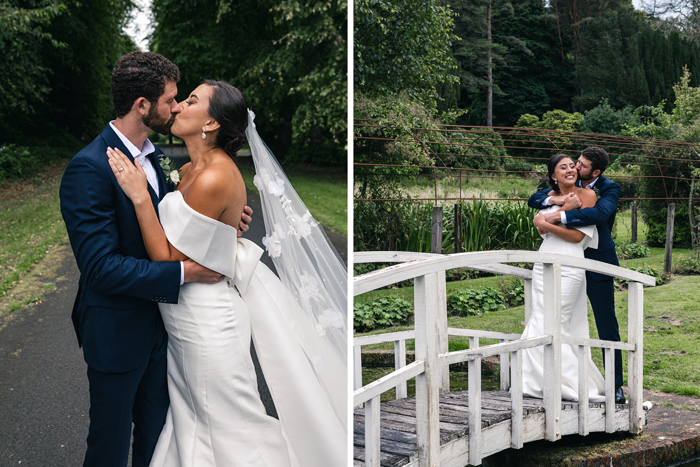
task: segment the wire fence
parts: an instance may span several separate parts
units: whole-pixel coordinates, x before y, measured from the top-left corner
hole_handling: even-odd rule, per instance
[[[692,190],[688,196],[680,196],[675,193],[679,183],[694,184],[700,180],[686,173],[679,175],[677,169],[681,164],[700,169],[700,144],[677,141],[528,128],[439,125],[435,128],[410,128],[400,137],[387,137],[386,134],[400,132],[400,128],[377,124],[371,120],[355,119],[355,160],[364,161],[363,153],[371,143],[382,146],[391,143],[413,144],[422,147],[430,160],[430,165],[371,162],[354,162],[354,177],[357,183],[372,177],[405,177],[414,181],[429,178],[432,190],[429,197],[424,189],[421,194],[405,197],[392,197],[378,198],[354,196],[355,202],[378,201],[463,201],[476,200],[523,201],[528,199],[521,196],[473,196],[474,190],[465,190],[466,185],[477,179],[508,180],[521,179],[530,189],[536,181],[546,178],[546,169],[541,168],[554,153],[570,154],[575,157],[586,147],[595,146],[604,148],[611,157],[611,161],[622,167],[638,166],[648,168],[644,173],[616,173],[610,170],[604,175],[619,183],[633,184],[643,179],[658,179],[663,186],[664,197],[623,196],[619,199],[624,202],[643,200],[664,200],[669,203],[692,200]],[[486,162],[502,162],[506,159],[530,164],[532,169],[462,167],[464,160]],[[448,180],[453,182],[450,190],[439,190],[439,183]],[[409,169],[414,172],[402,173]]]

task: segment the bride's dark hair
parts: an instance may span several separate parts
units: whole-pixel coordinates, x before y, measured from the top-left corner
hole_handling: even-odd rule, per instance
[[[205,80],[201,83],[212,87],[212,94],[210,99],[208,112],[211,117],[221,124],[214,142],[216,146],[222,149],[231,157],[235,156],[246,140],[245,133],[248,123],[247,105],[245,99],[240,91],[229,83],[223,81]]]
[[[558,154],[552,155],[548,163],[547,170],[548,168],[547,180],[548,184],[556,193],[560,193],[560,191],[557,183],[555,183],[552,177],[559,162],[564,158],[570,158],[572,157],[565,154]]]

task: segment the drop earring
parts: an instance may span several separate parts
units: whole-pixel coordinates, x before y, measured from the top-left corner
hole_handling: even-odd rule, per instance
[[[204,129],[202,132],[202,139],[205,139],[206,137],[206,133]]]

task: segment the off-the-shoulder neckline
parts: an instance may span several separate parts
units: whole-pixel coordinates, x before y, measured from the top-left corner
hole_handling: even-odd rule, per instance
[[[204,220],[213,222],[221,225],[225,227],[233,230],[237,236],[237,229],[216,219],[214,219],[199,212],[187,204],[182,194],[179,190],[175,190],[165,195],[176,193],[180,196],[183,205],[192,213],[196,216]]]

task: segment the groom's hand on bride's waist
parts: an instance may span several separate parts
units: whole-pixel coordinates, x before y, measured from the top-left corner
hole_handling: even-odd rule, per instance
[[[225,276],[209,269],[190,259],[188,259],[183,262],[184,268],[184,282],[198,282],[210,284],[217,283],[224,279]]]
[[[249,230],[249,225],[252,221],[252,217],[253,211],[249,206],[245,206],[243,212],[241,216],[241,221],[239,222],[238,237],[242,237],[243,233]]]

